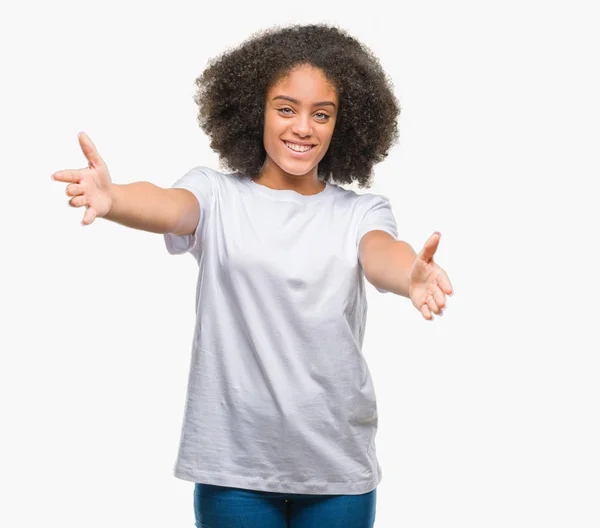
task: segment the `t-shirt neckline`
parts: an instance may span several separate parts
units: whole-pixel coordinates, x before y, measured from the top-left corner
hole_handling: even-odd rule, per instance
[[[291,201],[310,202],[318,200],[325,196],[331,192],[331,184],[325,181],[325,188],[318,193],[310,195],[304,195],[294,190],[288,189],[273,189],[262,184],[256,182],[250,177],[245,177],[247,185],[249,186],[252,191],[256,191],[273,198]]]

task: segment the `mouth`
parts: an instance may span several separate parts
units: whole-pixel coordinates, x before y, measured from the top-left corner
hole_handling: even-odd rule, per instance
[[[308,153],[312,151],[317,145],[303,145],[283,140],[284,143],[292,155],[299,156],[304,156]]]

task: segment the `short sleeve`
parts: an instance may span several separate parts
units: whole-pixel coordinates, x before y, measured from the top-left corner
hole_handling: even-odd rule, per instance
[[[199,203],[200,209],[200,218],[194,234],[183,235],[167,234],[163,234],[166,247],[169,253],[174,255],[188,252],[195,254],[200,253],[200,246],[210,212],[214,191],[214,187],[210,171],[203,167],[195,167],[174,182],[171,188],[178,188],[185,189],[193,193]]]
[[[381,195],[366,193],[368,203],[366,207],[366,211],[359,225],[356,240],[357,255],[361,238],[368,232],[375,230],[381,230],[390,234],[394,239],[398,240],[397,224],[389,199]],[[381,293],[386,293],[389,291],[375,287]]]

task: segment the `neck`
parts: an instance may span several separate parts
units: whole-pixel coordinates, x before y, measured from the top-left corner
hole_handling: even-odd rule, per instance
[[[256,182],[273,189],[282,190],[293,190],[301,194],[310,195],[318,193],[324,190],[325,184],[318,179],[317,165],[307,173],[303,175],[293,175],[284,171],[267,156],[260,173],[258,177],[252,179]]]

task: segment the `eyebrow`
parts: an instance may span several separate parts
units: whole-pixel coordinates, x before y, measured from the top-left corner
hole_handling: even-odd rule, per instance
[[[273,100],[280,99],[286,100],[291,102],[295,104],[300,104],[298,100],[292,98],[284,95],[274,96]],[[336,104],[330,101],[322,101],[324,102],[320,102],[314,103],[313,107],[314,106],[331,106],[335,108],[336,108]]]

